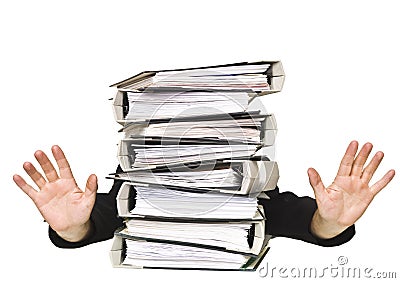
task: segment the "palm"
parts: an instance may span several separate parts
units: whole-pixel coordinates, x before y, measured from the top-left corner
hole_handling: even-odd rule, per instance
[[[373,198],[373,195],[370,191],[368,185],[355,178],[338,176],[332,184],[326,188],[326,193],[321,196],[317,199],[317,203],[321,216],[330,220],[337,220],[337,222],[343,226],[351,226],[364,212]]]
[[[14,179],[17,184],[33,201],[41,214],[54,231],[64,231],[72,227],[76,227],[87,222],[94,204],[96,187],[96,178],[93,174],[89,177],[85,192],[78,187],[70,169],[69,165],[63,153],[59,147],[55,146],[52,149],[59,168],[59,175],[45,154],[40,151],[36,152],[35,156],[42,168],[47,178],[47,180],[39,173],[31,163],[27,162],[23,165],[25,170],[39,188],[39,192],[25,182],[20,176],[15,175]]]
[[[89,219],[90,211],[86,208],[92,206],[91,199],[86,198],[84,194],[77,186],[74,179],[59,179],[56,181],[51,183],[47,183],[40,191],[34,201],[41,214],[51,227],[55,230],[65,230],[69,226],[79,225],[84,223]]]
[[[384,177],[370,187],[369,183],[383,158],[383,152],[376,153],[369,164],[364,169],[364,166],[372,149],[372,145],[368,143],[364,145],[357,156],[355,157],[358,146],[358,142],[352,142],[347,149],[339,168],[338,173],[331,185],[327,187],[324,186],[319,175],[314,169],[310,168],[309,173],[310,182],[314,190],[319,214],[325,221],[329,222],[341,227],[347,227],[353,225],[363,214],[377,193],[385,187],[391,180],[394,176],[394,169],[387,172]]]

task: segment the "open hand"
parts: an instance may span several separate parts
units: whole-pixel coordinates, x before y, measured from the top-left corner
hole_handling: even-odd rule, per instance
[[[43,151],[38,150],[34,154],[45,174],[46,178],[29,162],[23,163],[23,168],[37,186],[38,190],[34,189],[31,185],[27,184],[21,176],[17,175],[12,176],[15,182],[32,200],[48,224],[64,239],[72,242],[81,240],[90,233],[90,223],[89,218],[95,202],[97,187],[97,178],[94,174],[89,176],[86,185],[85,191],[81,190],[76,183],[67,160],[61,148],[57,146],[52,146],[52,152],[59,169],[59,174],[49,159]]]
[[[310,183],[314,191],[318,208],[315,213],[311,225],[311,231],[317,236],[323,238],[330,238],[339,234],[347,228],[355,223],[363,214],[373,199],[393,178],[395,174],[395,170],[389,170],[381,179],[371,186],[369,184],[384,156],[383,152],[378,151],[371,160],[368,165],[364,167],[373,147],[371,143],[365,143],[356,157],[358,146],[358,141],[351,141],[342,160],[336,177],[331,185],[325,187],[316,169],[310,168],[308,172]]]

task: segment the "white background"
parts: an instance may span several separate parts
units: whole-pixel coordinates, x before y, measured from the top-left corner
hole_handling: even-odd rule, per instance
[[[2,1],[0,5],[0,60],[1,186],[1,266],[0,281],[5,282],[6,276],[12,276],[12,281],[29,280],[44,282],[93,282],[97,281],[162,282],[195,280],[225,280],[229,282],[255,281],[264,282],[271,278],[260,278],[257,273],[235,272],[191,272],[112,269],[108,256],[111,240],[74,250],[56,249],[47,238],[47,227],[31,201],[11,180],[14,173],[24,174],[22,167],[24,161],[34,161],[33,152],[39,148],[50,154],[50,145],[59,144],[66,153],[79,184],[83,187],[90,172],[99,175],[101,191],[107,191],[110,185],[103,178],[117,167],[116,144],[119,138],[109,99],[115,94],[109,85],[142,71],[263,60],[281,60],[287,76],[282,92],[264,98],[267,109],[276,114],[279,128],[276,153],[281,175],[279,183],[281,190],[313,196],[306,172],[309,165],[317,168],[326,185],[332,181],[347,144],[354,139],[375,144],[374,150],[384,150],[385,157],[373,181],[392,168],[399,170],[399,88],[400,44],[398,39],[400,22],[396,1],[202,1],[186,1],[42,1]],[[399,261],[398,224],[400,189],[399,177],[395,176],[391,184],[378,195],[356,226],[357,234],[351,242],[336,248],[324,248],[291,239],[275,239],[271,241],[272,249],[262,264],[277,267],[336,266],[338,256],[347,256],[351,267],[370,267],[378,271],[396,271],[400,277]]]

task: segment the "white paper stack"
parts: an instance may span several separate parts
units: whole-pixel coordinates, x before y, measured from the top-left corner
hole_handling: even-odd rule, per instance
[[[143,72],[113,85],[118,90],[113,103],[116,121],[121,124],[124,137],[119,143],[117,154],[121,170],[108,177],[124,181],[117,196],[118,215],[125,219],[125,225],[116,231],[112,249],[110,253],[113,267],[231,270],[255,270],[267,252],[269,236],[265,234],[265,219],[264,210],[258,203],[258,197],[266,197],[262,192],[275,189],[279,176],[277,162],[261,153],[274,146],[277,127],[274,115],[249,106],[256,96],[280,91],[285,79],[280,61],[261,61],[194,68]]]

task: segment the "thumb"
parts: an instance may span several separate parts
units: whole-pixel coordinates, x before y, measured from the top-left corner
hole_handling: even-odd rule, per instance
[[[308,174],[310,184],[312,187],[314,191],[314,193],[317,199],[318,198],[323,194],[325,190],[325,187],[318,172],[313,168],[309,168],[307,172]]]
[[[98,187],[97,176],[95,174],[91,174],[88,178],[86,185],[85,192],[88,195],[92,195],[92,194],[97,192]]]

